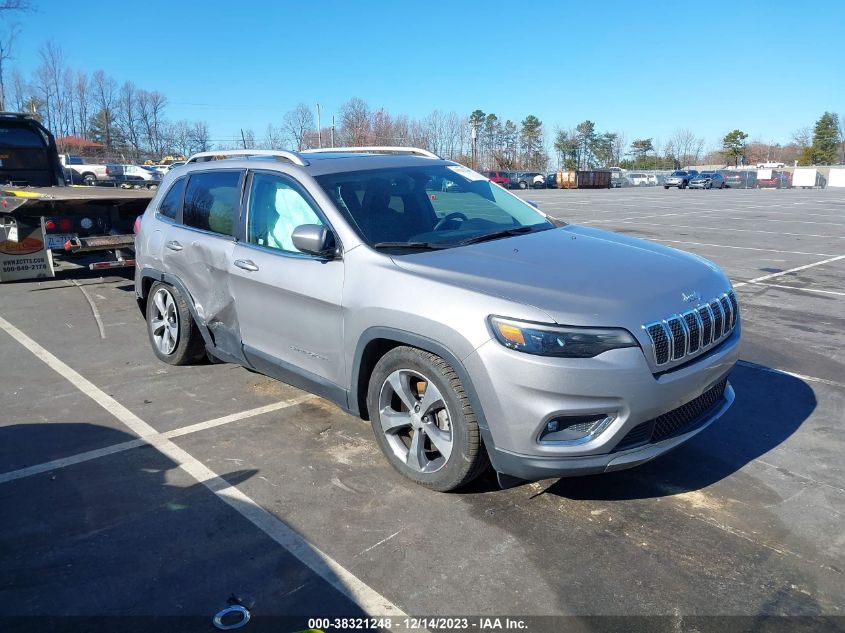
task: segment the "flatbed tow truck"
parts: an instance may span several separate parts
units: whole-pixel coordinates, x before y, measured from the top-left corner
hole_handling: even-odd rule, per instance
[[[92,270],[134,266],[134,222],[143,212],[155,192],[150,190],[78,186],[66,186],[53,135],[31,116],[14,113],[0,113],[0,281],[54,276],[53,254],[60,254],[65,261],[86,265]]]

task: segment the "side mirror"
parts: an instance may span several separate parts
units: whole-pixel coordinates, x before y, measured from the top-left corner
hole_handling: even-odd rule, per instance
[[[325,226],[314,224],[305,224],[295,228],[291,236],[293,246],[302,252],[313,255],[326,256],[332,256],[332,251],[334,247],[334,236]]]

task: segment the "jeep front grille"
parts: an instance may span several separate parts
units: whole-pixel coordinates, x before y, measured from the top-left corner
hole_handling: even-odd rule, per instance
[[[687,312],[670,316],[664,319],[647,324],[643,326],[652,343],[653,357],[656,365],[661,366],[673,361],[680,361],[691,355],[717,344],[731,333],[737,324],[739,309],[735,294],[731,292],[722,295]]]

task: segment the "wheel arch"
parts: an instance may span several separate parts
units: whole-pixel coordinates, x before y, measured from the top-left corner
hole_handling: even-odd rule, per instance
[[[403,345],[412,346],[437,355],[444,359],[453,369],[460,379],[475,414],[480,428],[486,431],[488,427],[481,403],[467,370],[457,355],[440,342],[416,333],[388,327],[375,326],[363,332],[357,344],[353,361],[349,395],[349,411],[365,419],[369,419],[366,401],[369,379],[378,360],[390,350]]]
[[[140,287],[136,284],[136,298],[143,317],[146,319],[146,306],[150,289],[155,282],[162,282],[177,288],[185,298],[194,322],[200,332],[207,347],[214,347],[213,339],[206,326],[198,316],[192,295],[182,281],[177,277],[146,266],[141,272],[139,279]]]

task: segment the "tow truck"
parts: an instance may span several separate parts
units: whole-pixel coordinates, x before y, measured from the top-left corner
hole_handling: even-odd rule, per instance
[[[133,190],[67,185],[53,134],[30,114],[0,112],[0,263],[0,281],[54,276],[53,254],[61,255],[64,260],[88,266],[91,270],[134,266],[134,222],[143,212],[155,192],[148,190]]]

